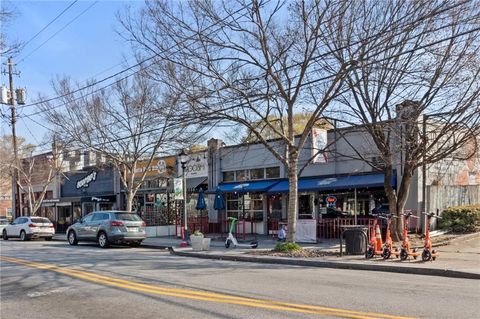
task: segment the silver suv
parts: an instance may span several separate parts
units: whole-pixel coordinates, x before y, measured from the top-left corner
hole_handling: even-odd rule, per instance
[[[70,245],[77,245],[79,241],[96,241],[101,248],[106,248],[111,244],[120,244],[125,243],[134,246],[139,246],[146,237],[145,227],[145,223],[137,214],[124,211],[97,211],[89,214],[69,227],[67,230],[67,238]]]

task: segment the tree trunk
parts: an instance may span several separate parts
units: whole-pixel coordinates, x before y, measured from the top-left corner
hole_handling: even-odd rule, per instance
[[[403,231],[402,233],[403,221],[403,216],[400,215],[401,211],[399,212],[397,208],[397,197],[396,192],[391,183],[394,172],[393,173],[393,168],[390,164],[385,169],[385,173],[384,186],[385,192],[388,199],[390,213],[397,218],[393,218],[391,228],[391,234],[393,241],[400,241],[402,237]]]
[[[132,191],[131,190],[127,190],[126,193],[126,205],[125,210],[129,212],[131,212],[132,211],[133,199],[134,196]]]
[[[298,203],[297,199],[298,189],[297,163],[298,159],[295,159],[290,158],[290,167],[288,167],[289,191],[288,214],[288,223],[287,242],[295,242],[296,225],[297,217],[297,209]]]
[[[396,208],[399,217],[404,217],[400,214],[403,214],[408,197],[413,174],[409,169],[411,167],[405,167],[404,173],[401,184],[398,190]],[[399,222],[397,226],[396,230],[399,234],[403,234],[403,218],[399,218]]]

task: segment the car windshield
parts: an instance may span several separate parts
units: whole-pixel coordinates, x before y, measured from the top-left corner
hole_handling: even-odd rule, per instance
[[[49,219],[45,218],[31,218],[31,221],[34,223],[51,223]]]
[[[136,214],[134,213],[130,213],[127,212],[123,213],[115,213],[115,216],[117,220],[132,221],[139,221],[143,220]]]

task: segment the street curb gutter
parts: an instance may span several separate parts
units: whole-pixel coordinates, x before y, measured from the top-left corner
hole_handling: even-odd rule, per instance
[[[264,257],[259,258],[255,257],[245,256],[216,255],[188,252],[175,251],[171,246],[169,250],[171,254],[184,257],[190,257],[206,259],[247,262],[271,264],[278,264],[311,267],[358,270],[371,271],[378,271],[398,273],[435,276],[469,279],[480,279],[480,274],[459,271],[444,269],[446,270],[427,268],[390,266],[382,265],[362,264],[326,261],[300,260],[284,259]]]

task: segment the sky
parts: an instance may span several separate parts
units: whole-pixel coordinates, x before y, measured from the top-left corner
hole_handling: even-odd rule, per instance
[[[2,4],[13,10],[15,14],[9,23],[2,26],[2,30],[6,35],[8,40],[27,43],[20,53],[12,56],[15,66],[13,71],[20,72],[20,76],[14,76],[14,88],[26,88],[27,96],[27,104],[34,102],[40,95],[50,97],[56,96],[50,83],[58,76],[68,76],[74,81],[81,83],[93,78],[100,80],[123,69],[125,65],[118,65],[126,58],[128,62],[134,63],[129,47],[116,32],[120,28],[115,14],[129,4],[137,8],[143,5],[143,1],[112,1],[106,0],[96,1],[76,0],[64,1],[15,1],[1,0]],[[42,123],[41,115],[36,115],[31,119],[25,116],[38,110],[35,106],[19,107],[19,116],[16,127],[18,135],[24,137],[29,143],[41,144],[48,131],[34,121]],[[71,7],[29,43],[28,41],[72,3]],[[0,134],[11,134],[11,128],[3,118],[1,122]],[[0,85],[8,86],[8,76],[2,74]],[[7,57],[1,56],[2,69],[5,69]],[[9,113],[7,107],[2,104],[2,113]]]

